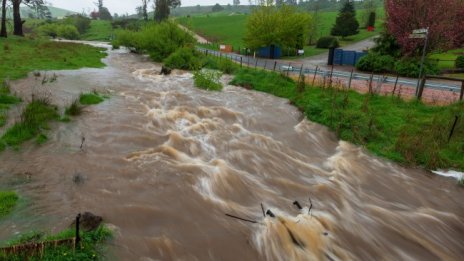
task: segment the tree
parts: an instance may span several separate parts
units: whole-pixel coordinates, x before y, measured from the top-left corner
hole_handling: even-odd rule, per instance
[[[142,16],[145,21],[148,21],[148,11],[147,7],[149,2],[149,0],[142,0],[141,12]]]
[[[386,26],[387,32],[393,35],[402,49],[403,55],[411,55],[418,54],[424,44],[424,39],[410,39],[409,36],[413,30],[421,28],[429,28],[429,44],[428,50],[448,50],[453,48],[460,47],[464,44],[464,18],[464,5],[463,0],[385,0],[386,18]]]
[[[155,21],[160,22],[165,20],[169,17],[170,13],[170,8],[175,8],[181,5],[181,1],[179,0],[155,0],[155,13],[154,15]]]
[[[111,14],[108,9],[109,8],[104,7],[103,0],[99,0],[97,1],[99,2],[95,3],[98,8],[98,18],[102,20],[112,20],[113,18]],[[93,17],[95,16],[90,15]]]
[[[248,47],[253,48],[257,48],[272,45],[276,45],[285,48],[303,48],[310,27],[311,19],[308,13],[299,12],[293,7],[284,5],[280,7],[272,6],[260,6],[254,9],[247,19],[247,31],[244,39]]]
[[[220,5],[217,3],[212,7],[212,12],[219,12],[225,9]]]
[[[360,19],[361,26],[366,27],[366,29],[369,25],[368,26],[370,15],[371,17],[371,13],[376,13],[376,1],[374,0],[365,0],[363,3],[363,11],[361,15],[361,21]]]
[[[339,13],[336,19],[336,22],[331,31],[331,35],[344,37],[357,34],[359,31],[359,24],[357,20],[356,21],[356,16],[355,12],[354,5],[351,1],[347,0],[344,4]]]
[[[233,5],[235,6],[239,6],[240,4],[240,0],[233,0]]]
[[[21,19],[20,7],[22,0],[10,0],[12,1],[13,11],[13,18],[14,28],[14,32],[13,34],[17,36],[24,36],[22,28],[24,22],[26,22]]]
[[[5,38],[7,37],[6,22],[6,1],[8,0],[2,0],[2,4],[1,11],[2,13],[1,22],[0,37],[4,37]]]

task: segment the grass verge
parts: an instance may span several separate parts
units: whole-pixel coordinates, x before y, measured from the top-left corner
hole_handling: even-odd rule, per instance
[[[272,94],[279,97],[287,98],[304,113],[310,120],[327,126],[336,133],[342,139],[365,147],[377,155],[402,163],[410,165],[421,165],[430,169],[443,168],[453,168],[459,170],[464,170],[464,102],[442,107],[427,106],[417,101],[407,102],[397,97],[362,94],[352,91],[343,90],[336,88],[327,88],[303,86],[303,88],[297,88],[297,84],[291,79],[279,74],[257,70],[244,69],[237,72],[231,84]],[[454,129],[453,135],[449,138],[455,117],[459,119]]]
[[[75,250],[73,246],[68,245],[56,246],[57,247],[47,245],[40,254],[31,255],[18,252],[14,254],[5,254],[0,252],[0,260],[18,261],[23,260],[103,260],[103,254],[105,246],[104,242],[111,238],[112,232],[105,226],[103,225],[93,231],[80,233],[81,239],[81,246]],[[6,246],[11,246],[16,245],[33,243],[40,244],[41,242],[59,240],[70,239],[75,236],[75,229],[68,229],[55,235],[48,235],[38,232],[33,232],[22,235],[12,241],[6,242]]]
[[[16,205],[17,202],[19,198],[15,192],[11,191],[0,191],[0,219],[6,216],[11,213],[11,212]]]

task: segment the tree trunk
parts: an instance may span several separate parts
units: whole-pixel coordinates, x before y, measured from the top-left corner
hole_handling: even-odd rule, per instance
[[[20,36],[24,36],[22,28],[23,26],[23,21],[21,20],[20,9],[21,0],[14,0],[12,1],[13,5],[13,11],[14,29],[14,35]]]
[[[2,12],[1,22],[0,37],[7,37],[6,22],[6,1],[8,0],[2,0],[1,14]]]

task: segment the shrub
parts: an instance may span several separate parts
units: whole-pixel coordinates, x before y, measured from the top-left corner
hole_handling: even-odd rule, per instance
[[[411,58],[405,58],[400,60],[399,60],[395,63],[394,68],[394,69],[399,75],[404,76],[416,78],[419,77],[420,67],[420,61],[419,59]],[[430,75],[435,75],[439,73],[439,70],[436,64],[428,63],[430,62],[425,62],[424,65],[424,73]]]
[[[147,52],[154,61],[161,62],[168,57],[178,49],[182,47],[191,46],[195,45],[195,39],[188,33],[178,27],[174,22],[167,21],[157,24],[151,24],[144,27],[141,31],[135,32],[124,30],[120,30],[116,32],[116,38],[113,42],[113,46],[117,47],[121,45],[132,48],[139,52]]]
[[[54,38],[56,38],[58,35],[58,26],[57,24],[49,23],[44,25],[43,25],[39,27],[38,26],[38,30],[40,34]]]
[[[79,33],[80,34],[84,34],[90,27],[91,23],[91,19],[79,14],[75,14],[77,15],[71,15],[66,17],[63,21],[66,24],[75,26]]]
[[[457,68],[464,69],[464,56],[458,56],[455,62],[455,67]]]
[[[324,36],[326,37],[321,37],[317,42],[316,47],[319,48],[337,48],[340,46],[337,38],[333,36]]]
[[[356,65],[357,70],[379,73],[380,72],[387,72],[392,71],[395,61],[393,57],[388,55],[382,55],[375,53],[372,53],[372,52],[367,55],[361,58]]]
[[[371,50],[376,53],[383,55],[389,55],[393,57],[397,58],[401,57],[401,48],[397,42],[395,37],[392,35],[386,32],[382,32],[378,37],[374,38],[375,45]]]
[[[59,25],[58,28],[57,32],[58,36],[63,38],[71,40],[75,40],[79,39],[79,33],[77,29],[74,25]]]
[[[194,49],[186,47],[184,47],[179,49],[173,53],[167,58],[163,61],[166,67],[173,69],[194,70],[199,68],[200,66],[200,61],[198,57],[199,55]]]
[[[235,72],[237,68],[237,64],[236,64],[232,61],[226,58],[221,60],[218,63],[218,69],[222,71],[223,73],[227,74],[231,74]]]
[[[222,90],[222,84],[220,83],[220,79],[222,75],[219,71],[211,70],[199,70],[194,72],[194,83],[196,87],[203,89],[215,91],[219,91]]]

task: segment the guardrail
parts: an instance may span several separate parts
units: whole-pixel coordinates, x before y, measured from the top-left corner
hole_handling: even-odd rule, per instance
[[[303,64],[295,62],[285,62],[274,60],[257,58],[231,53],[222,53],[218,51],[205,49],[205,48],[198,47],[197,49],[207,55],[210,54],[222,58],[226,58],[249,67],[261,68],[274,71],[278,71],[288,73],[299,73],[326,77],[330,76],[335,77],[356,80],[363,80],[381,83],[389,83],[397,85],[411,86],[415,88],[419,85],[420,80],[395,76],[390,76],[351,72],[324,69],[317,67],[313,68],[305,67]],[[428,80],[423,87],[444,91],[448,91],[458,93],[460,93],[463,86],[456,84],[432,81]]]

